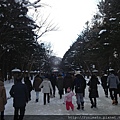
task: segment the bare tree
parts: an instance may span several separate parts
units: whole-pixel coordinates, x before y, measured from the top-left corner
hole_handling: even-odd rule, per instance
[[[46,18],[43,18],[43,15],[42,15],[40,10],[42,6],[43,7],[51,7],[47,4],[41,3],[41,0],[38,0],[34,2],[33,3],[29,2],[26,3],[26,7],[28,7],[30,12],[29,12],[32,17],[37,24],[37,29],[36,27],[35,33],[38,35],[36,39],[38,40],[40,38],[45,34],[51,31],[57,31],[59,29],[58,26],[59,25],[55,25],[52,20],[49,20],[50,16],[49,14]]]
[[[39,25],[36,31],[38,34],[37,40],[38,39],[44,35],[45,34],[51,31],[57,31],[58,29],[57,25],[53,25],[55,24],[51,22],[53,21],[47,22],[49,17],[49,16],[43,21],[39,22]]]

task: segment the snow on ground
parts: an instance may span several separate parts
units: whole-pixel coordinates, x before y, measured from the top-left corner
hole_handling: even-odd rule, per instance
[[[31,94],[32,96],[32,100],[29,102],[28,103],[26,107],[25,115],[120,115],[120,99],[118,96],[118,100],[119,104],[117,105],[112,105],[111,102],[112,102],[109,96],[107,99],[105,96],[102,88],[100,84],[98,88],[99,92],[99,98],[97,100],[97,108],[91,108],[91,104],[89,99],[88,96],[88,88],[86,88],[85,95],[85,106],[84,110],[77,110],[76,98],[74,95],[73,99],[73,103],[75,108],[74,111],[70,110],[71,111],[67,111],[65,108],[65,104],[63,104],[64,98],[64,94],[62,99],[59,98],[59,96],[58,92],[56,89],[56,94],[55,98],[51,98],[49,103],[45,105],[43,105],[43,94],[41,91],[39,98],[40,98],[38,103],[35,103],[36,96],[35,95],[35,91],[33,90]],[[13,103],[13,99],[11,98],[9,99],[8,100],[5,108],[5,115],[13,115],[14,113]],[[13,84],[13,82],[11,82],[5,81],[5,86],[8,98],[10,97],[9,92],[10,89]]]

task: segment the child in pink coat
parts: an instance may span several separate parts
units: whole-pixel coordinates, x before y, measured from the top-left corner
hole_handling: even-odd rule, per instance
[[[74,93],[69,89],[71,88],[67,88],[67,93],[66,93],[64,101],[65,101],[66,106],[66,110],[70,110],[71,107],[72,111],[74,110],[74,106],[72,102],[72,98],[74,95]]]

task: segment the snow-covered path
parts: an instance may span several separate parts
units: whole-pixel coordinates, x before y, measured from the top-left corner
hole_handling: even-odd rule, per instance
[[[88,97],[88,88],[86,88],[85,101],[85,109],[83,110],[79,110],[75,109],[77,108],[76,99],[74,95],[73,99],[73,103],[75,107],[74,111],[67,111],[65,108],[65,104],[63,104],[64,95],[62,99],[59,98],[58,91],[56,91],[56,97],[50,99],[50,103],[45,105],[43,105],[43,95],[41,91],[40,94],[39,98],[40,98],[38,103],[35,103],[35,93],[36,92],[32,91],[32,100],[27,104],[26,109],[25,115],[120,115],[120,99],[118,96],[118,105],[113,105],[112,106],[110,97],[106,98],[104,95],[103,89],[102,88],[100,84],[99,87],[99,98],[97,100],[97,108],[92,108],[91,110],[91,105],[90,101]],[[13,107],[13,99],[11,98],[12,99],[8,99],[5,111],[5,115],[13,115],[14,110]],[[7,91],[7,97],[10,97],[9,92],[10,89],[13,84],[13,82],[9,83],[7,80],[5,83],[6,93]]]

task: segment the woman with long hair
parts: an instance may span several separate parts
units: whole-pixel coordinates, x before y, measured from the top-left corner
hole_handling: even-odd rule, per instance
[[[97,76],[93,74],[91,77],[91,79],[89,81],[87,85],[89,86],[89,96],[91,103],[91,108],[95,107],[96,108],[97,107],[97,103],[96,98],[100,97],[99,96],[98,91],[98,86],[97,85],[101,83],[99,82]]]

